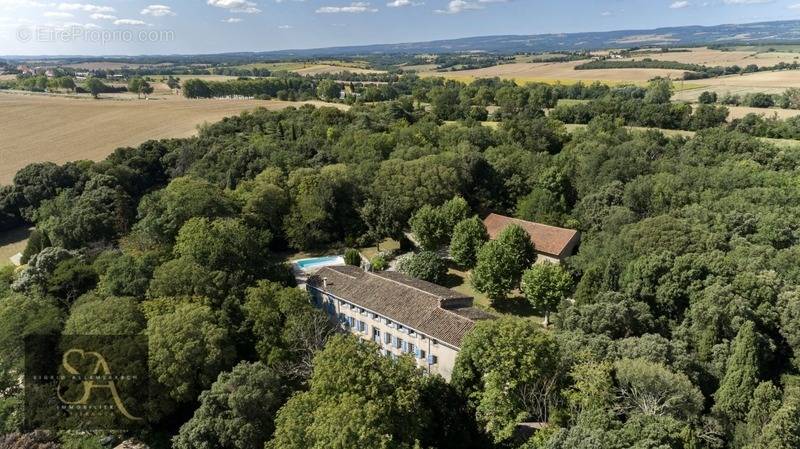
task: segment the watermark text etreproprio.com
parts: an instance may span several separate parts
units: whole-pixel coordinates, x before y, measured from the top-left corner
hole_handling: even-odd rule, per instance
[[[17,29],[16,37],[19,42],[25,43],[29,42],[48,43],[63,43],[78,42],[103,44],[117,42],[126,43],[171,42],[175,40],[175,33],[171,30],[138,30],[124,29],[112,30],[96,28],[90,28],[76,25],[63,27],[41,26],[24,26]]]

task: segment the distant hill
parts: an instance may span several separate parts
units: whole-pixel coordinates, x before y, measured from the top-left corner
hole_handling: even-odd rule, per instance
[[[732,43],[751,44],[771,44],[800,42],[800,21],[776,21],[756,23],[707,26],[683,26],[641,30],[529,35],[506,35],[473,37],[456,39],[394,44],[382,44],[266,52],[256,54],[275,57],[302,57],[402,53],[414,54],[421,53],[445,53],[479,51],[501,53],[590,50],[610,48],[628,48],[636,46],[672,46]]]
[[[692,46],[716,44],[754,44],[765,45],[795,43],[800,44],[800,20],[706,26],[685,26],[648,29],[595,32],[526,35],[508,35],[484,36],[432,41],[389,44],[376,44],[308,49],[300,49],[258,52],[238,52],[198,55],[153,55],[104,57],[56,56],[34,56],[20,57],[8,56],[13,60],[45,60],[62,59],[123,61],[145,63],[175,62],[179,63],[248,61],[252,59],[272,59],[313,58],[389,54],[402,54],[480,52],[511,54],[523,52],[548,52],[627,48],[643,46]]]

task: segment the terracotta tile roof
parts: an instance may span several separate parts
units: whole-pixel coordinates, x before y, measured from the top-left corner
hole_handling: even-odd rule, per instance
[[[472,306],[472,298],[449,289],[395,272],[366,272],[357,267],[349,266],[323,267],[308,279],[308,284],[319,289],[323,289],[323,279],[327,279],[327,291],[334,295],[443,342],[459,348],[465,334],[472,329],[476,320],[493,318],[493,316]]]
[[[530,234],[533,243],[537,252],[558,257],[564,257],[569,254],[564,254],[571,246],[574,241],[579,238],[579,233],[575,230],[557,227],[513,218],[497,214],[491,213],[483,220],[491,239],[495,239],[500,232],[511,224],[515,224],[521,227]]]

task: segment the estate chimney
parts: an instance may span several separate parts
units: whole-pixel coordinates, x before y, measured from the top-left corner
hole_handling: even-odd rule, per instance
[[[327,290],[327,277],[323,277],[322,282],[323,280],[323,290]]]

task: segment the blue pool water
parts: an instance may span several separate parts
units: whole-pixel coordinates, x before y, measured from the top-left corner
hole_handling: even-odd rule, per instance
[[[305,269],[324,266],[325,265],[331,265],[344,262],[341,256],[325,256],[321,257],[310,258],[298,260],[295,262],[301,269]]]

